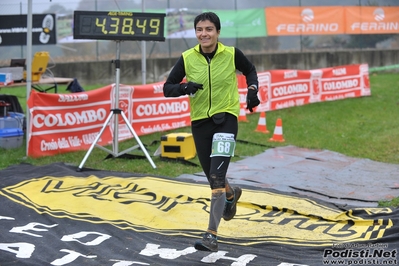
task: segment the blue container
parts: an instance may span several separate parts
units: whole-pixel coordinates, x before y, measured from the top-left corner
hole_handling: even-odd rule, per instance
[[[25,128],[25,114],[17,112],[8,112],[8,115],[12,118],[18,121],[18,126],[15,126],[21,128],[23,131]]]
[[[4,117],[0,117],[0,129],[13,128],[19,128],[19,127],[22,129],[22,125],[21,128],[20,125],[19,118],[8,116]]]
[[[0,147],[6,149],[17,148],[21,146],[23,142],[23,136],[24,134],[21,128],[6,128],[4,129],[0,129]]]

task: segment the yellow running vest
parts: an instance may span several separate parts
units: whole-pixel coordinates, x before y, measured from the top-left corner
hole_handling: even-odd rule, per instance
[[[235,52],[234,47],[225,46],[219,42],[216,53],[209,63],[207,59],[200,53],[199,44],[183,53],[184,64],[187,82],[191,81],[199,84],[203,84],[203,90],[198,90],[194,97],[190,97],[190,110],[191,120],[193,121],[210,117],[216,113],[225,112],[231,113],[237,117],[239,116],[240,106],[237,80],[235,64]]]

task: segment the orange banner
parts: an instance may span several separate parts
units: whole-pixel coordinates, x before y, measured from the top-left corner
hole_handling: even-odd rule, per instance
[[[345,29],[344,20],[344,8],[337,6],[331,6],[327,7],[271,7],[265,8],[265,13],[268,36],[293,35],[312,35],[335,34],[343,34]]]
[[[348,6],[344,7],[336,6],[330,6],[328,7],[271,7],[265,8],[265,12],[267,32],[269,36],[302,35],[349,34],[378,34],[399,33],[399,7],[357,6]]]
[[[345,10],[346,28],[345,30],[346,34],[380,34],[395,33],[399,33],[399,7],[378,7],[362,6],[360,7],[346,7]]]

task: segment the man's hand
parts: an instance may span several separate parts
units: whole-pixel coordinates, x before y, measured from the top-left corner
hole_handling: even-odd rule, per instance
[[[198,84],[193,82],[190,82],[182,84],[184,86],[184,90],[183,90],[185,94],[190,95],[194,95],[200,88],[201,90],[203,89],[203,85],[202,84]]]
[[[254,89],[250,88],[248,88],[248,90],[246,98],[246,102],[247,106],[246,109],[250,109],[248,110],[252,113],[253,112],[253,108],[259,105],[260,103],[260,102],[257,95],[258,91]]]

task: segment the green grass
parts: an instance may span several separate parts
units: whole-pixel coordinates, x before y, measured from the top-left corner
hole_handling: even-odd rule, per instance
[[[367,158],[379,162],[399,164],[399,75],[392,73],[371,74],[370,79],[372,96],[368,97],[355,98],[314,104],[267,112],[267,127],[271,133],[267,134],[259,133],[254,131],[257,126],[259,114],[247,115],[248,123],[240,122],[238,139],[250,142],[249,144],[238,142],[233,162],[245,157],[259,154],[269,147],[292,145],[305,148],[331,150],[349,156],[359,158]],[[84,167],[107,170],[120,171],[161,176],[176,177],[184,173],[190,174],[202,171],[200,167],[162,160],[156,156],[151,157],[158,168],[153,169],[147,159],[105,159],[108,154],[96,147],[85,162]],[[29,163],[33,165],[44,165],[56,162],[62,162],[78,166],[82,161],[87,151],[72,152],[49,157],[34,158],[26,158],[25,143],[20,148],[7,150],[0,149],[0,169],[20,163]],[[152,155],[159,146],[161,136],[173,132],[190,132],[190,128],[183,128],[172,131],[156,133],[139,137],[141,142],[146,145],[150,155]],[[283,122],[284,143],[269,142],[277,118],[281,118]],[[26,98],[26,88],[2,88],[0,93],[16,95],[20,100],[21,105],[25,108]],[[119,152],[137,144],[136,140],[132,139],[119,143]],[[381,204],[398,206],[399,199],[388,202],[381,202]],[[104,85],[82,86],[87,90],[98,88]],[[145,155],[141,150],[135,150],[129,154]],[[65,92],[65,87],[60,86],[59,93]],[[198,158],[189,160],[198,165]],[[255,145],[261,144],[266,146]]]

